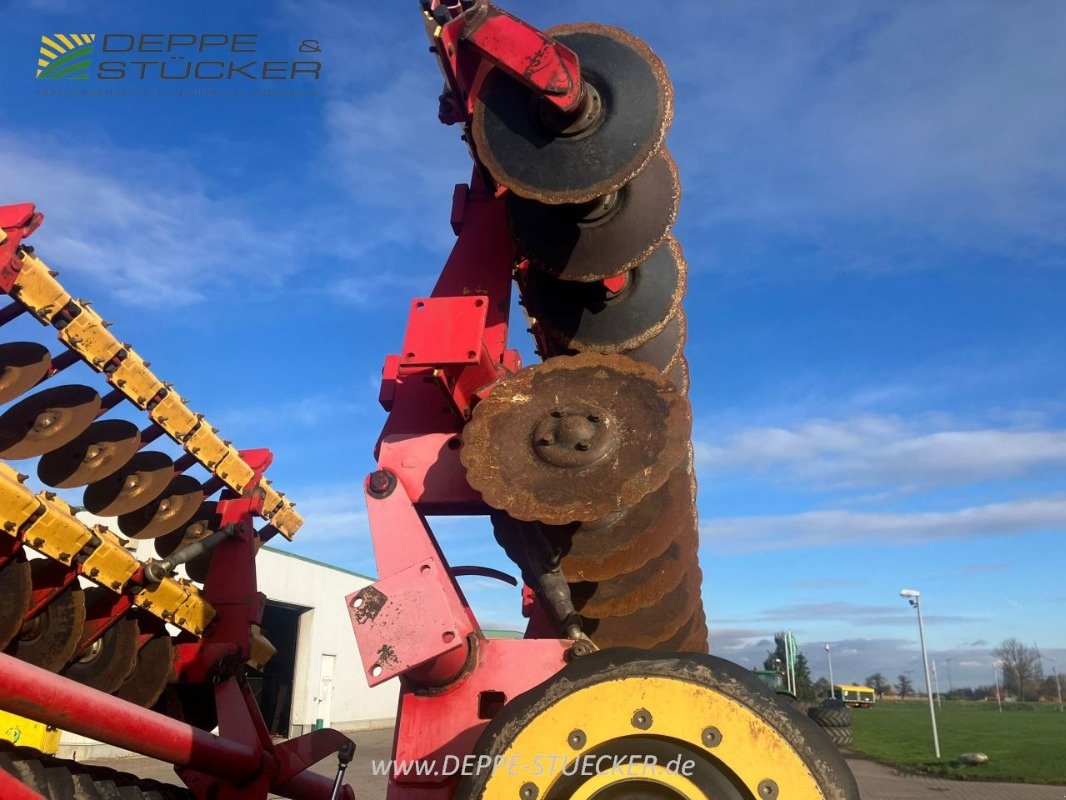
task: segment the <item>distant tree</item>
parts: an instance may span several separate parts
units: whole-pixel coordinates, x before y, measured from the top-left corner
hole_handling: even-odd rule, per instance
[[[1057,700],[1059,696],[1062,684],[1062,677],[1053,674],[1046,677],[1041,684],[1039,690],[1040,697],[1050,700]]]
[[[873,689],[878,696],[883,698],[885,692],[891,690],[891,685],[882,673],[878,672],[866,678],[865,685]]]
[[[906,696],[913,693],[913,684],[910,678],[905,674],[901,674],[897,676],[897,686],[901,701],[902,700],[906,699]]]
[[[797,697],[803,700],[812,700],[816,697],[807,659],[803,653],[797,653],[795,665],[795,670]],[[764,669],[777,671],[784,675],[786,662],[785,653],[785,644],[786,632],[780,632],[774,635],[775,649],[769,652],[763,663]]]
[[[816,698],[821,697],[829,697],[831,688],[829,682],[826,678],[822,677],[813,683],[813,688]]]
[[[1030,648],[1014,638],[1005,640],[992,654],[999,663],[1004,688],[1010,691],[1017,691],[1018,701],[1024,701],[1027,693],[1031,696],[1035,696],[1039,690],[1038,682],[1042,675],[1039,652],[1034,648]]]

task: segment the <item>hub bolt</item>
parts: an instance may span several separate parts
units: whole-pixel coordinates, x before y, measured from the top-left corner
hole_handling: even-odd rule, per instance
[[[779,791],[778,786],[775,781],[769,779],[761,781],[757,788],[757,794],[760,800],[774,800],[778,797]]]
[[[702,743],[709,748],[717,747],[722,742],[722,734],[716,727],[707,727],[702,733]]]
[[[634,714],[631,721],[633,726],[641,730],[647,730],[651,728],[653,720],[651,713],[645,709],[642,708],[637,710]]]

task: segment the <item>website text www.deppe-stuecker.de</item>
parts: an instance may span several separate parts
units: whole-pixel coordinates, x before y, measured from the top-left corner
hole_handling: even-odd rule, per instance
[[[695,761],[680,756],[661,764],[656,756],[642,754],[566,756],[562,755],[539,755],[529,759],[518,756],[493,756],[471,754],[463,757],[449,755],[439,760],[371,760],[371,773],[376,776],[419,776],[444,778],[506,773],[515,776],[537,777],[562,775],[588,777],[606,773],[630,777],[650,776],[666,771],[689,777],[695,767]]]

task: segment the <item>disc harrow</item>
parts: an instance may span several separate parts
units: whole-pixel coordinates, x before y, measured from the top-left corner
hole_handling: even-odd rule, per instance
[[[543,362],[497,382],[477,407],[463,433],[462,459],[469,481],[489,505],[518,520],[539,522],[553,547],[585,630],[598,645],[708,647],[696,639],[704,620],[698,584],[698,531],[693,464],[681,456],[690,435],[688,364],[683,355],[686,327],[682,303],[689,271],[680,243],[669,233],[678,215],[681,189],[676,164],[663,144],[673,116],[673,88],[662,62],[643,41],[618,28],[588,23],[551,28],[546,35],[578,56],[581,67],[578,100],[564,112],[503,67],[490,72],[476,97],[470,122],[474,156],[504,190],[509,229],[518,253],[515,276]],[[595,566],[580,554],[594,548]],[[670,491],[659,491],[675,471]],[[648,494],[658,498],[640,509]],[[683,627],[692,635],[678,639]]]
[[[24,314],[55,330],[65,350],[54,356],[45,345],[31,340],[0,344],[0,401],[9,404],[0,418],[0,484],[0,648],[19,659],[141,705],[152,706],[177,675],[174,664],[178,644],[202,637],[218,614],[197,584],[140,560],[128,549],[128,540],[168,538],[175,543],[164,555],[171,558],[199,537],[186,535],[205,519],[201,509],[218,507],[213,495],[254,498],[258,514],[270,523],[258,533],[261,542],[278,533],[291,538],[303,522],[293,505],[262,476],[264,451],[239,451],[200,415],[192,411],[173,387],[158,378],[132,347],[119,341],[89,303],[74,299],[24,239],[40,224],[42,216],[28,205],[0,208],[0,248],[5,258],[0,283],[13,302],[0,311],[0,324],[7,326]],[[54,377],[82,362],[107,382],[104,391],[82,383],[52,385]],[[189,575],[201,583],[208,579],[209,551],[190,561]],[[133,408],[148,415],[145,428],[111,414]],[[175,457],[156,447],[169,438],[185,452]],[[15,462],[47,488],[34,490],[29,477],[5,462]],[[187,472],[196,466],[209,475],[204,481]],[[66,500],[57,493],[70,490],[82,496]],[[165,626],[171,625],[183,632],[174,639]],[[87,522],[80,515],[82,509],[98,518]],[[38,459],[34,471],[24,465],[28,459]]]
[[[376,447],[377,467],[362,485],[380,578],[345,598],[368,685],[402,678],[388,796],[394,800],[622,796],[804,797],[813,800],[855,800],[858,792],[841,756],[808,720],[798,717],[746,671],[707,655],[708,629],[703,603],[683,298],[688,272],[681,246],[671,234],[681,199],[677,168],[663,144],[673,117],[673,89],[662,63],[644,42],[618,28],[586,23],[540,31],[484,0],[421,0],[424,22],[445,79],[439,118],[462,127],[476,164],[469,183],[456,187],[450,219],[457,241],[430,296],[412,300],[402,351],[386,358],[379,400],[389,415]],[[342,779],[354,745],[335,731],[318,730],[286,743],[270,740],[245,672],[269,659],[254,568],[254,554],[275,532],[292,536],[301,519],[264,476],[270,452],[235,450],[85,304],[72,298],[23,240],[41,221],[27,204],[0,209],[0,284],[16,301],[0,312],[0,327],[25,313],[56,330],[66,351],[56,356],[30,341],[0,348],[0,399],[15,404],[0,416],[0,452],[13,459],[35,458],[43,491],[0,462],[0,586],[6,602],[0,617],[0,711],[172,762],[189,792],[0,749],[0,795],[22,800],[117,797],[127,800],[264,800],[269,793],[306,800],[353,800]],[[438,515],[490,517],[498,543],[521,571],[524,638],[489,639],[456,580],[468,575],[518,582],[493,568],[449,565],[428,521]],[[569,758],[649,758],[660,766],[637,781],[608,772],[547,774],[530,757]],[[542,362],[525,368],[508,341],[513,285],[517,286]],[[36,386],[81,361],[103,377],[110,388]],[[114,517],[120,534],[81,518],[54,492],[83,488],[85,509]],[[120,426],[110,412],[126,401],[149,416],[148,427]],[[341,757],[335,782],[307,772],[309,765],[333,752]],[[126,549],[128,537],[153,541],[160,560],[139,561]],[[680,776],[661,766],[674,757],[689,759],[699,772]],[[180,456],[146,447],[166,436],[182,448]],[[433,772],[451,759],[464,766],[462,777]],[[186,473],[197,464],[210,474],[203,482]],[[173,574],[182,565],[202,587]],[[253,515],[271,523],[256,532]]]

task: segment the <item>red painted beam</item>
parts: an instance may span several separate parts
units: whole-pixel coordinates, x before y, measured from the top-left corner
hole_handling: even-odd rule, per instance
[[[87,687],[4,654],[0,654],[0,708],[8,712],[176,765],[189,767],[206,774],[237,781],[248,779],[260,772],[263,753],[256,748],[237,744],[128,702]]]
[[[41,796],[21,782],[12,775],[1,769],[0,770],[0,796],[6,800],[45,800]]]

